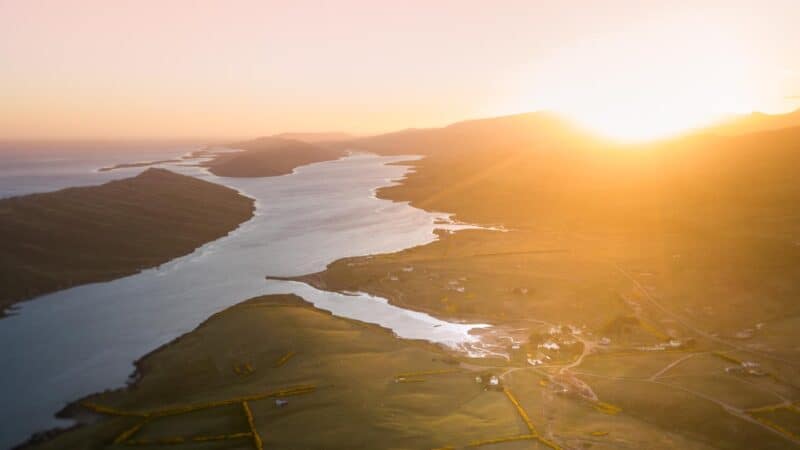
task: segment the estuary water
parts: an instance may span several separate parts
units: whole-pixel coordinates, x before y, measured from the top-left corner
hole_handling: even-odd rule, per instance
[[[142,168],[133,168],[102,172],[98,172],[99,168],[137,161],[158,161],[178,158],[200,147],[198,143],[182,142],[133,141],[129,142],[22,142],[0,141],[0,198],[57,190],[63,188],[98,184],[115,179],[128,177],[141,172]]]
[[[264,279],[266,275],[294,276],[323,270],[330,262],[343,257],[395,251],[433,241],[435,228],[462,228],[456,224],[442,225],[449,217],[374,197],[376,189],[402,177],[409,168],[390,164],[414,157],[384,157],[366,154],[353,154],[342,159],[305,166],[286,176],[262,178],[221,178],[196,167],[168,164],[161,167],[229,186],[256,200],[256,215],[227,236],[199,248],[191,254],[138,274],[109,282],[86,285],[46,295],[19,305],[8,318],[0,320],[0,396],[4,404],[0,411],[0,448],[7,448],[24,440],[33,432],[72,424],[53,415],[68,403],[94,392],[123,386],[133,372],[135,360],[195,327],[218,311],[252,297],[270,293],[294,293],[336,315],[382,325],[403,338],[423,339],[456,348],[470,348],[479,340],[470,331],[486,325],[452,323],[390,305],[385,300],[361,294],[345,295],[320,291],[302,283]],[[81,184],[97,184],[87,172]],[[123,171],[127,176],[140,172],[142,168]]]

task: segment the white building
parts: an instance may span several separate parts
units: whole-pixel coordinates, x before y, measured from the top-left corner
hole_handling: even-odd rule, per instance
[[[542,344],[539,344],[538,348],[543,348],[549,350],[559,350],[560,348],[559,344],[551,341],[548,341]]]

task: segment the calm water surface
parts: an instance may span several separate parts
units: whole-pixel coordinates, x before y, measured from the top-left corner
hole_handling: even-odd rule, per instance
[[[69,402],[96,391],[123,386],[133,370],[132,361],[192,329],[217,311],[252,297],[269,293],[296,293],[317,306],[342,316],[379,324],[392,329],[399,337],[424,339],[453,347],[473,345],[478,339],[469,332],[481,324],[451,324],[424,314],[389,305],[385,300],[364,295],[351,296],[320,291],[301,283],[265,280],[265,275],[290,276],[319,271],[331,262],[341,257],[394,251],[433,241],[436,221],[447,217],[374,197],[375,189],[403,176],[407,168],[386,164],[410,158],[356,154],[334,161],[304,166],[291,175],[267,178],[219,178],[197,168],[169,166],[165,167],[230,186],[256,199],[257,215],[226,237],[199,248],[194,253],[136,275],[114,281],[87,285],[47,295],[22,304],[13,316],[0,320],[0,396],[5,404],[0,409],[0,448],[6,448],[27,438],[32,432],[71,424],[52,415]],[[97,184],[91,181],[93,171],[83,173],[82,184]],[[0,188],[9,178],[0,171]],[[123,175],[141,172],[138,168]]]
[[[143,169],[125,169],[106,172],[97,172],[98,168],[139,161],[152,161],[174,159],[199,148],[198,143],[178,142],[69,142],[64,143],[52,142],[14,142],[0,141],[0,198],[15,196],[32,193],[51,191],[68,187],[100,184],[110,180],[128,177],[140,172]]]

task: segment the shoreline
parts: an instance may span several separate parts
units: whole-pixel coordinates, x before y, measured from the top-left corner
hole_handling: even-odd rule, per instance
[[[470,359],[462,354],[446,346],[421,339],[399,338],[389,327],[336,315],[327,310],[317,307],[309,301],[296,294],[288,294],[267,294],[243,300],[211,315],[194,328],[161,345],[133,361],[134,369],[125,386],[92,393],[72,401],[54,414],[57,418],[75,421],[71,426],[53,428],[36,432],[23,442],[14,446],[9,450],[22,450],[34,448],[67,433],[80,429],[95,422],[91,420],[82,421],[77,418],[80,414],[101,420],[104,416],[88,411],[82,404],[95,398],[113,393],[122,393],[134,391],[151,371],[146,365],[150,360],[158,356],[161,352],[174,347],[228,314],[232,311],[248,307],[289,306],[309,309],[355,326],[376,331],[428,351],[442,355],[442,360],[452,365],[460,358]]]
[[[388,296],[383,293],[375,292],[364,290],[355,291],[349,290],[340,290],[329,288],[322,276],[327,270],[292,277],[266,276],[265,279],[269,280],[298,282],[306,284],[316,289],[321,291],[351,296],[360,294],[364,294],[386,300],[389,304],[405,310],[426,314],[438,320],[455,324],[475,323],[472,321],[477,321],[481,324],[493,327],[499,323],[495,319],[483,317],[478,314],[470,316],[463,315],[457,316],[449,316],[444,314],[440,311],[415,304],[401,301],[395,296]],[[363,257],[370,257],[382,254],[375,254],[373,255],[366,255]]]
[[[124,387],[120,387],[119,389],[126,389],[131,386],[132,382],[134,386],[141,378],[143,372],[140,368],[142,362],[146,357],[159,350],[163,350],[164,346],[173,345],[179,341],[170,341],[149,352],[144,356],[133,361],[134,369]],[[72,429],[72,427],[66,428],[59,428],[40,431],[34,433],[25,441],[25,445],[29,446],[38,441],[37,437],[44,433],[46,439],[51,436],[55,436],[59,434]],[[232,186],[227,183],[221,183],[213,178],[209,179],[213,183],[218,183],[227,188],[234,190],[239,194],[250,199],[255,199],[253,195],[247,193],[248,189],[241,190],[243,189]],[[382,184],[393,184],[402,183],[408,174],[404,172],[401,176],[387,177]],[[68,411],[68,407],[81,400],[81,399],[70,402],[67,406],[60,409],[55,415],[60,418],[67,417],[71,417],[71,413]],[[335,315],[336,317],[348,320],[353,320],[356,322],[367,325],[374,325],[389,330],[391,329],[379,325]],[[401,338],[395,335],[394,334],[394,339],[405,341],[411,340],[416,341],[427,342],[423,339],[417,339]],[[258,216],[259,202],[254,201],[255,209],[253,216],[250,217],[251,221],[254,216]],[[231,231],[229,235],[238,230],[250,221],[243,221],[236,229]],[[448,347],[442,346],[428,342],[428,344],[440,349]],[[315,307],[316,310],[322,311],[328,314],[334,315],[325,309]],[[381,163],[388,165],[396,165],[407,166],[407,164],[393,164],[397,161],[389,163]],[[184,337],[186,334],[191,333],[194,329],[187,331],[176,338]],[[382,186],[379,186],[372,189],[371,192],[378,190]],[[88,395],[97,395],[102,392],[95,392]],[[404,202],[390,201],[393,203],[402,203]],[[375,253],[376,254],[384,253],[380,251]],[[294,169],[292,173],[298,173]],[[371,253],[365,253],[364,255],[373,254]],[[207,168],[203,168],[204,170],[208,170]],[[404,249],[409,247],[403,247]]]
[[[8,296],[0,300],[0,319],[18,314],[21,304],[68,289],[88,284],[107,282],[141,273],[188,255],[207,244],[226,237],[256,216],[257,210],[255,199],[229,186],[159,168],[148,168],[137,175],[92,186],[74,187],[43,193],[29,194],[0,200],[0,207],[9,217],[0,227],[11,239],[16,234],[23,236],[15,243],[4,246],[7,255],[26,255],[18,247],[38,243],[43,248],[34,253],[27,253],[30,259],[22,262],[27,269],[18,273]],[[25,231],[29,221],[41,224],[40,211],[58,212],[58,224],[51,221],[39,226],[39,238]],[[52,261],[66,261],[59,269],[54,268]],[[148,244],[142,247],[132,246],[136,239]],[[92,258],[87,260],[79,255],[91,251]],[[86,239],[88,235],[100,236],[102,240]],[[100,225],[86,227],[87,220]],[[108,234],[107,227],[115,227],[112,234]],[[58,231],[58,239],[52,238],[54,230]]]

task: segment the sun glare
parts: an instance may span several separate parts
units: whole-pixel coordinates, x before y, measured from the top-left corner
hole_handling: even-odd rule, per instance
[[[752,89],[756,85],[749,71],[748,51],[724,32],[684,24],[674,24],[660,28],[652,26],[561,49],[539,68],[536,83],[535,101],[544,108],[558,111],[590,129],[619,140],[646,140],[669,136],[708,124],[726,114],[752,110],[756,93]]]

